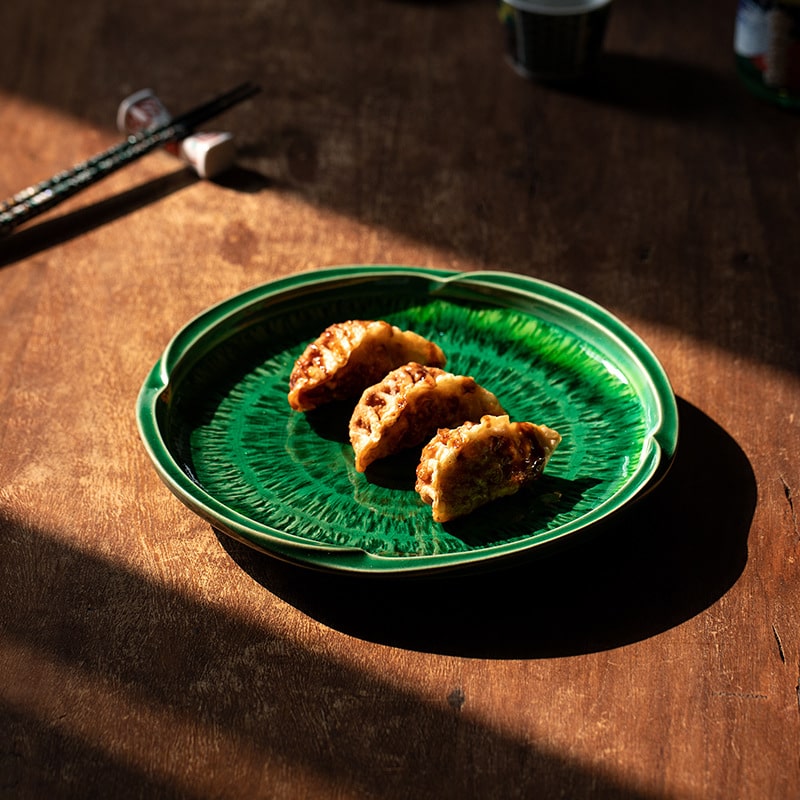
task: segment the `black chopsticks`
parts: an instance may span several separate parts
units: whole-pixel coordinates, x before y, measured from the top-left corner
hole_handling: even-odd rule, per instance
[[[259,87],[247,82],[175,118],[165,125],[155,129],[130,135],[126,140],[90,158],[39,183],[24,189],[0,204],[0,238],[10,233],[17,227],[105,177],[170,141],[183,139],[190,134],[193,128],[259,92]]]

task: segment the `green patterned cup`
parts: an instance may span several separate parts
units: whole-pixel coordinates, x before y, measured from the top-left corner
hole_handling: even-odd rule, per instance
[[[513,68],[523,76],[544,81],[573,81],[586,77],[593,69],[601,52],[612,0],[501,0],[498,13],[505,30],[508,57]]]

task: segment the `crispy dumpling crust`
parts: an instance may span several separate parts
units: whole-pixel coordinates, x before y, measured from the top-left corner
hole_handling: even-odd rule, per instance
[[[439,428],[460,425],[466,420],[478,421],[485,414],[505,414],[495,395],[478,385],[472,377],[454,375],[436,367],[427,367],[415,362],[411,362],[390,372],[381,382],[366,389],[353,412],[349,425],[350,440],[354,449],[356,470],[362,472],[376,460],[429,441]]]
[[[305,350],[295,364],[290,376],[288,399],[290,407],[299,411],[309,411],[325,403],[337,400],[356,399],[368,387],[382,379],[388,372],[410,361],[441,367],[446,363],[445,355],[436,344],[411,331],[405,331],[382,320],[351,320],[329,326]]]
[[[432,440],[423,448],[417,471],[416,490],[424,502],[431,505],[435,522],[445,522],[467,514],[496,498],[516,493],[524,486],[539,478],[553,452],[561,441],[560,433],[547,427],[527,422],[510,422],[509,417],[485,415],[479,423],[467,422],[453,429],[440,429]]]

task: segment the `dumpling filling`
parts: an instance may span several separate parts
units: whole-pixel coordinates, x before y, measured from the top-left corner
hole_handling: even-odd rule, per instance
[[[405,331],[384,321],[351,320],[329,326],[315,341],[308,345],[296,362],[290,376],[288,398],[289,406],[298,411],[308,411],[326,403],[339,400],[357,399],[365,389],[381,380],[388,372],[410,361],[441,367],[446,363],[445,355],[438,345],[411,331]]]
[[[495,395],[478,385],[472,377],[454,375],[435,367],[427,367],[415,362],[411,362],[390,372],[381,382],[366,389],[354,410],[349,427],[350,441],[355,451],[355,468],[362,473],[373,461],[428,442],[439,428],[459,425],[468,420],[477,421],[485,414],[501,414],[505,413]]]
[[[432,506],[433,519],[438,522],[445,522],[467,514],[495,499],[513,494],[540,477],[549,459],[562,439],[561,435],[548,427],[527,422],[510,422],[509,417],[486,415],[478,423],[467,422],[453,429],[441,429],[423,449],[417,471],[416,490],[424,502]]]

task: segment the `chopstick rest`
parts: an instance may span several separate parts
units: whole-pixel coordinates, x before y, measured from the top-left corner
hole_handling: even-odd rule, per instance
[[[236,159],[236,149],[232,132],[195,132],[181,140],[166,143],[165,149],[191,166],[201,178],[212,178],[228,169]],[[120,132],[129,134],[148,131],[171,122],[171,115],[163,103],[151,89],[143,89],[125,98],[120,104],[117,114],[117,127]]]

